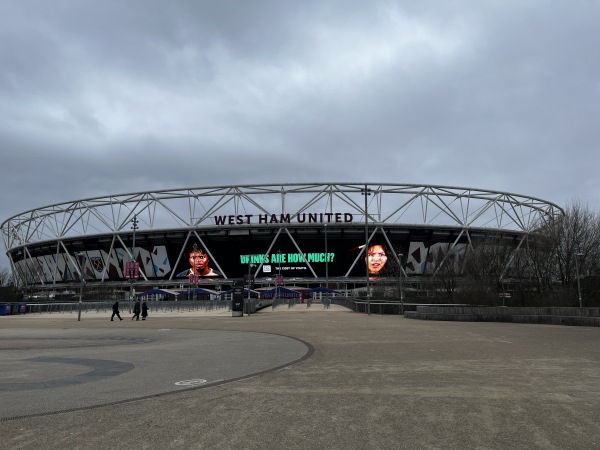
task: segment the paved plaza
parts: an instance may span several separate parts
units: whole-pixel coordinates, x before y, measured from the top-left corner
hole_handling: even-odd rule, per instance
[[[268,308],[250,317],[232,317],[228,311],[154,313],[145,321],[133,321],[126,312],[123,321],[110,321],[107,313],[85,312],[78,322],[76,313],[31,314],[0,317],[0,448],[13,449],[168,449],[411,449],[600,448],[600,328],[502,323],[470,323],[409,320],[401,316],[362,315],[336,305],[325,311],[318,303],[309,309],[304,306]]]

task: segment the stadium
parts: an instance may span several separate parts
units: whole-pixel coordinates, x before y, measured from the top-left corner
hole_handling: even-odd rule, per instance
[[[205,187],[130,193],[77,200],[42,207],[17,214],[2,223],[1,230],[14,278],[20,287],[42,291],[62,291],[81,284],[111,287],[117,290],[128,290],[133,284],[138,292],[154,288],[174,289],[200,286],[217,290],[226,289],[240,279],[253,279],[256,286],[265,288],[276,284],[313,287],[327,286],[339,289],[352,289],[401,275],[408,282],[423,282],[435,275],[441,261],[453,260],[457,264],[477,241],[490,236],[508,243],[516,252],[539,229],[563,214],[562,209],[553,203],[532,197],[505,192],[459,187],[405,184],[359,183],[307,183],[303,184],[263,184]]]

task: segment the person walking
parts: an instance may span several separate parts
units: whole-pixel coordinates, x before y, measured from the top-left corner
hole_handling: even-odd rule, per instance
[[[113,310],[110,321],[113,321],[115,315],[120,319],[118,320],[123,320],[120,315],[119,308],[119,302],[117,301],[113,304],[112,309]]]
[[[141,305],[139,300],[136,300],[134,307],[133,312],[132,320],[136,319],[136,320],[140,321]]]
[[[146,320],[146,319],[148,315],[148,308],[147,303],[145,300],[142,304],[141,311],[142,316],[142,320]]]

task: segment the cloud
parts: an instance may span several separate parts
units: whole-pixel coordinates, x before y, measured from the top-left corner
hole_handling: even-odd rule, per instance
[[[263,182],[360,181],[443,184],[509,191],[536,196],[562,205],[576,197],[596,209],[600,203],[598,135],[600,83],[600,58],[596,49],[600,8],[594,1],[573,5],[542,2],[481,2],[311,1],[305,2],[157,1],[26,0],[0,3],[0,143],[3,150],[0,199],[3,220],[19,212],[45,205],[79,198],[165,188]]]

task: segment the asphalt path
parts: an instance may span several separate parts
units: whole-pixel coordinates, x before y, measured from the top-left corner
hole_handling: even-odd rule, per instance
[[[5,389],[0,390],[0,448],[14,449],[115,448],[282,449],[507,449],[600,449],[600,328],[502,323],[472,323],[421,321],[396,316],[362,315],[334,306],[330,309],[297,307],[269,309],[249,317],[233,318],[226,313],[153,314],[147,322],[110,322],[107,315],[86,313],[78,323],[74,314],[0,317],[0,382]],[[180,381],[200,384],[176,385]]]

